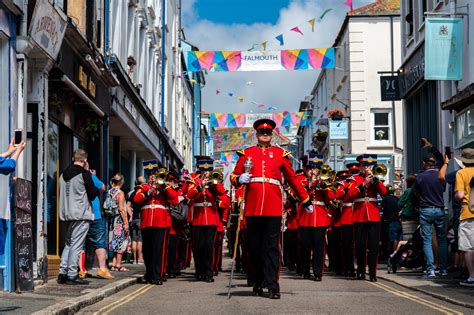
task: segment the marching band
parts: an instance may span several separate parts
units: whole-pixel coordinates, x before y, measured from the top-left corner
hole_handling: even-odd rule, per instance
[[[212,282],[222,269],[223,242],[226,238],[230,256],[234,253],[236,271],[246,272],[248,285],[253,287],[254,295],[263,296],[263,289],[267,287],[269,298],[280,299],[280,267],[282,262],[290,272],[294,271],[304,279],[322,281],[327,255],[332,270],[338,275],[363,280],[366,276],[366,263],[370,281],[377,281],[376,273],[380,232],[380,211],[377,201],[379,194],[382,198],[388,192],[382,180],[388,169],[382,164],[378,164],[376,155],[362,155],[357,158],[357,163],[346,164],[347,170],[336,172],[323,163],[323,156],[310,154],[302,170],[293,171],[290,160],[290,152],[271,144],[275,123],[268,119],[260,119],[254,123],[258,144],[238,152],[239,158],[230,178],[232,187],[227,191],[223,184],[223,174],[221,170],[214,170],[214,161],[208,156],[196,156],[197,172],[180,176],[156,165],[147,165],[148,182],[136,187],[134,201],[142,207],[141,224],[146,272],[143,279],[146,283],[161,285],[168,278],[174,278],[189,264],[191,253],[194,260],[196,281]],[[356,260],[357,270],[354,266],[354,256]]]

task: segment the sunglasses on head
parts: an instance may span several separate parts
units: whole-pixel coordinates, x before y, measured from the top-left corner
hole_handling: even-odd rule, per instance
[[[261,129],[257,131],[257,134],[264,135],[272,135],[273,131],[272,129]]]

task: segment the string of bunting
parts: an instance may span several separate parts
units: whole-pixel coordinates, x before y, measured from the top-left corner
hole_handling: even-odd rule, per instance
[[[210,113],[210,126],[213,128],[234,128],[251,127],[254,121],[259,118],[264,116],[274,120],[277,128],[281,127],[304,126],[310,126],[312,122],[312,115],[308,112],[291,112],[285,111],[285,112],[258,114],[234,113]]]

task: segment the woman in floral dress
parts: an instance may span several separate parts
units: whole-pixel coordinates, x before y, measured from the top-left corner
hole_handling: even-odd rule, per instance
[[[113,254],[112,266],[111,270],[116,271],[130,271],[126,267],[122,266],[122,256],[127,250],[129,243],[129,227],[126,207],[125,194],[121,189],[124,183],[124,178],[122,174],[118,173],[111,179],[110,183],[111,187],[109,192],[113,197],[117,199],[117,203],[119,207],[119,214],[111,218],[111,226],[112,228],[109,233],[109,247]]]

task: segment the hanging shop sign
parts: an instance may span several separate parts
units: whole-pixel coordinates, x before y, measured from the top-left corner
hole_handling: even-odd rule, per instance
[[[67,23],[51,4],[46,0],[37,0],[30,25],[29,33],[34,42],[42,49],[54,60],[56,60],[58,54],[65,34]]]
[[[462,18],[426,18],[425,46],[425,80],[462,80]]]
[[[381,100],[384,101],[397,101],[401,99],[400,97],[399,82],[398,76],[381,76],[380,78],[381,92]]]
[[[187,51],[187,70],[193,72],[201,71],[218,72],[245,71],[267,71],[290,70],[306,70],[335,68],[334,48],[315,48],[311,49],[301,49],[274,51]]]
[[[329,120],[329,138],[332,140],[347,140],[349,137],[349,123],[348,119],[344,119],[340,120]]]

